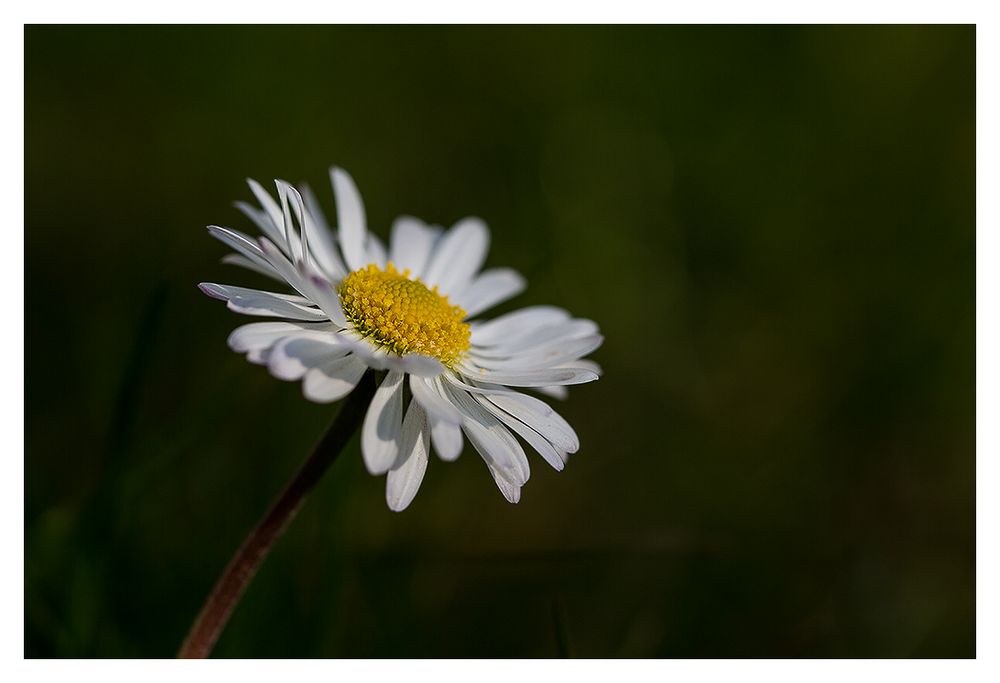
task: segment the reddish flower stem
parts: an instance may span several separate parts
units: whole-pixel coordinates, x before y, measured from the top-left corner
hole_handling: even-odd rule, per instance
[[[337,416],[312,453],[236,553],[213,588],[178,653],[178,658],[205,658],[209,655],[232,613],[258,569],[301,506],[307,496],[340,453],[360,425],[375,391],[375,383],[372,373],[368,372],[344,403]]]

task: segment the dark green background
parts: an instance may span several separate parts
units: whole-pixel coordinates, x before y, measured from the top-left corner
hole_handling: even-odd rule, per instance
[[[454,465],[433,460],[414,504],[401,515],[386,510],[383,479],[367,476],[355,443],[329,473],[255,580],[218,645],[218,656],[610,656],[974,656],[974,29],[970,27],[678,28],[172,28],[26,28],[26,312],[25,651],[28,656],[171,656],[226,560],[329,423],[336,407],[305,402],[297,385],[278,381],[225,347],[227,332],[247,320],[197,292],[197,281],[263,284],[255,275],[217,262],[226,250],[203,230],[211,222],[251,229],[229,202],[251,197],[243,178],[309,180],[330,209],[326,167],[335,162],[353,173],[379,235],[403,212],[446,225],[470,213],[485,218],[494,233],[489,265],[511,265],[529,277],[529,291],[504,308],[551,302],[598,321],[608,340],[595,356],[607,371],[601,382],[577,388],[561,409],[581,434],[582,450],[559,475],[537,458],[519,506],[507,505],[470,447]]]

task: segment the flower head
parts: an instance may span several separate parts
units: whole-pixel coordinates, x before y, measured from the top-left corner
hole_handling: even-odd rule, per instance
[[[367,370],[385,371],[363,422],[361,442],[365,465],[372,474],[387,474],[386,502],[393,511],[407,508],[420,486],[432,447],[441,459],[453,462],[463,450],[463,434],[482,457],[504,497],[516,504],[531,469],[517,435],[558,471],[580,446],[573,428],[545,402],[520,390],[525,389],[564,398],[567,386],[597,380],[601,369],[585,357],[604,341],[593,321],[573,318],[559,307],[532,306],[484,322],[473,318],[524,290],[525,280],[508,268],[483,269],[490,233],[481,219],[465,218],[446,231],[405,215],[393,223],[389,249],[367,229],[363,204],[353,181],[342,169],[332,168],[331,176],[337,207],[337,229],[332,231],[308,187],[299,191],[286,182],[276,180],[277,200],[252,179],[248,182],[261,207],[236,203],[264,234],[258,239],[228,228],[209,226],[209,233],[236,251],[223,260],[258,272],[297,292],[290,294],[202,282],[201,290],[238,313],[277,319],[240,326],[229,336],[229,345],[282,380],[301,381],[305,397],[316,402],[333,402],[349,394]]]

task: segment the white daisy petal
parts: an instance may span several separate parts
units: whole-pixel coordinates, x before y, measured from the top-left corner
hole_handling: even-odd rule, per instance
[[[259,365],[265,365],[268,363],[270,355],[270,348],[262,348],[260,349],[252,349],[247,352],[246,357],[249,362]]]
[[[283,226],[284,222],[280,208],[268,191],[263,188],[256,180],[247,177],[246,181],[263,209],[263,214],[257,213],[258,218],[244,211],[262,230],[269,238],[277,244],[287,246]]]
[[[553,386],[537,387],[536,390],[541,393],[558,400],[566,400],[568,397],[568,391],[566,386]]]
[[[353,330],[349,328],[342,331],[340,335],[342,342],[350,346],[353,353],[370,367],[380,371],[393,369],[400,370],[397,364],[392,362],[399,357],[388,353],[384,347],[373,344],[368,340],[360,336]]]
[[[430,417],[454,424],[459,424],[462,420],[462,415],[452,403],[439,393],[433,380],[416,376],[410,376],[410,385],[413,396],[427,412]]]
[[[332,283],[316,273],[310,273],[308,280],[311,286],[311,293],[315,301],[328,316],[331,320],[341,327],[347,327],[347,321],[343,309],[342,303]]]
[[[351,354],[311,369],[306,372],[303,383],[303,394],[310,400],[320,403],[333,402],[345,396],[352,391],[367,369],[366,365]]]
[[[387,253],[386,248],[382,241],[374,234],[368,232],[366,248],[367,259],[367,263],[374,263],[380,268],[385,268],[387,261]]]
[[[399,438],[403,415],[403,386],[404,374],[392,370],[386,376],[377,390],[367,411],[362,429],[361,442],[363,458],[369,473],[375,475],[387,472],[393,465],[399,452]]]
[[[457,460],[463,449],[463,440],[461,427],[457,424],[434,418],[429,418],[432,440],[435,451],[443,461],[450,462]]]
[[[584,319],[573,319],[564,322],[536,327],[526,327],[518,331],[511,329],[508,335],[493,345],[483,345],[473,342],[476,354],[501,358],[506,358],[514,355],[541,350],[545,346],[558,346],[569,341],[598,333],[598,326],[592,321]]]
[[[393,370],[421,377],[434,377],[444,372],[444,366],[438,359],[420,354],[409,354],[401,356],[388,352],[385,348],[360,335],[357,331],[349,327],[340,333],[340,341],[351,346],[353,352],[366,362],[371,367],[378,370]]]
[[[421,278],[431,253],[440,233],[416,218],[408,216],[400,216],[394,222],[391,230],[390,249],[389,260],[401,271],[409,268],[413,277]]]
[[[265,271],[273,273],[272,277],[284,281],[284,279],[264,256],[258,243],[247,236],[237,231],[219,226],[208,226],[209,234],[235,250]]]
[[[304,208],[300,211],[294,211],[290,208],[296,204],[302,205],[302,200],[298,192],[291,184],[281,180],[275,180],[282,209],[284,224],[284,230],[288,236],[290,259],[293,263],[300,263],[307,260],[312,260],[309,255],[308,238],[304,233],[304,227],[300,218],[304,213]]]
[[[521,387],[538,387],[556,385],[570,385],[586,383],[599,379],[599,375],[588,368],[565,367],[544,368],[520,371],[504,371],[479,368],[466,364],[462,369],[462,374],[478,382],[482,382]]]
[[[520,445],[503,424],[463,390],[449,385],[443,388],[462,414],[462,429],[473,445],[491,467],[503,474],[506,479],[518,486],[522,486],[530,477],[530,469],[528,461]]]
[[[472,325],[471,344],[487,346],[500,343],[514,335],[520,335],[538,328],[564,322],[570,319],[570,313],[560,308],[549,306],[534,306],[515,311],[496,318],[488,322]]]
[[[493,403],[533,429],[549,441],[558,449],[575,453],[579,447],[579,440],[574,430],[562,416],[544,401],[512,389],[501,387],[484,387],[467,384],[452,376],[444,376],[451,385],[468,392],[485,396]]]
[[[517,504],[520,499],[521,486],[516,484],[508,478],[506,474],[498,470],[487,463],[487,466],[499,489],[506,499],[513,504]]]
[[[511,269],[505,268],[485,270],[478,275],[475,279],[453,303],[462,307],[469,318],[515,296],[524,290],[526,282],[522,275]]]
[[[235,312],[247,315],[282,318],[287,319],[309,321],[320,321],[327,320],[328,316],[318,309],[311,308],[273,298],[265,295],[258,297],[233,297],[228,300],[227,307]]]
[[[411,503],[419,488],[428,464],[428,442],[425,413],[417,402],[411,401],[402,425],[400,437],[400,451],[396,462],[388,472],[386,484],[386,499],[388,507],[392,510],[398,512],[403,510]]]
[[[314,192],[308,183],[301,183],[298,188],[310,216],[313,220],[318,228],[333,236],[335,231],[331,227],[321,206]]]
[[[312,305],[309,299],[301,296],[267,291],[230,285],[225,285],[213,283],[200,283],[199,288],[208,296],[221,300],[229,300],[233,298],[246,298],[264,296],[299,305],[307,308]]]
[[[603,374],[603,371],[600,365],[594,361],[587,359],[580,359],[571,363],[563,364],[566,366],[571,366],[587,370],[599,376]]]
[[[463,444],[460,426],[462,416],[455,406],[446,398],[439,380],[411,376],[410,381],[411,391],[416,402],[421,403],[427,414],[434,448],[443,461],[453,461],[459,457]]]
[[[366,222],[363,204],[355,183],[347,172],[334,166],[330,171],[331,180],[335,195],[338,220],[338,235],[345,262],[350,271],[355,271],[367,265],[366,242]]]
[[[272,375],[280,379],[292,381],[301,379],[309,369],[313,368],[343,357],[349,353],[348,349],[328,339],[318,339],[306,336],[290,336],[282,339],[272,346],[266,363]]]
[[[346,320],[339,297],[335,294],[332,284],[327,281],[306,265],[301,263],[297,266],[293,266],[273,244],[265,238],[260,238],[261,249],[268,262],[279,272],[286,282],[297,290],[307,298],[320,306],[331,320],[342,327],[346,325]]]
[[[444,366],[439,360],[430,356],[415,353],[413,354],[408,354],[398,358],[391,366],[409,374],[426,378],[438,376],[444,372]]]
[[[569,340],[560,340],[529,351],[503,358],[497,358],[473,353],[469,355],[478,366],[492,370],[511,372],[517,372],[556,367],[562,364],[575,360],[596,350],[603,342],[604,337],[598,334]]]
[[[467,218],[460,221],[441,237],[432,255],[423,280],[430,287],[437,286],[444,295],[456,298],[460,296],[484,261],[489,243],[489,232],[484,222],[477,218]]]
[[[535,431],[494,404],[483,395],[476,395],[476,399],[483,407],[516,433],[541,455],[545,461],[558,471],[563,469],[565,463],[551,443]]]
[[[311,246],[311,254],[322,274],[331,281],[340,281],[348,272],[336,244],[337,240],[336,234],[331,228],[312,190],[307,184],[303,184],[299,190],[305,204],[308,239]]]
[[[579,440],[577,434],[564,418],[541,400],[516,392],[507,394],[493,393],[485,395],[490,402],[509,413],[547,439],[557,448],[574,454],[579,448]]]
[[[246,202],[241,201],[237,201],[232,205],[248,218],[266,235],[273,240],[283,241],[284,237],[280,225],[275,227],[268,212],[254,207]]]
[[[222,257],[221,262],[226,264],[238,266],[247,269],[278,281],[284,283],[284,281],[274,269],[267,265],[261,265],[240,254],[228,254]]]
[[[327,320],[327,315],[320,310],[309,306],[307,299],[276,293],[212,283],[200,283],[199,287],[203,293],[213,298],[226,301],[231,310],[248,315],[277,317],[296,320],[315,321]]]
[[[274,345],[278,340],[288,336],[313,336],[334,335],[337,328],[329,323],[314,324],[289,322],[257,322],[243,325],[235,329],[229,336],[227,342],[232,351],[243,353],[253,350],[267,349]]]
[[[305,297],[310,298],[312,285],[306,282],[302,274],[276,245],[266,238],[262,237],[257,241],[264,257],[267,261],[281,276],[287,283]]]
[[[291,184],[281,180],[275,180],[281,206],[284,231],[288,242],[290,257],[294,262],[304,262],[309,259],[308,240],[302,221],[305,213],[303,202],[298,192]],[[298,204],[299,209],[296,214],[300,229],[296,229],[289,206]]]

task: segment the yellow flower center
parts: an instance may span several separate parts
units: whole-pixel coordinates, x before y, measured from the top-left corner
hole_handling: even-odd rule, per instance
[[[363,336],[397,354],[418,353],[435,357],[450,367],[470,346],[470,326],[462,321],[466,315],[463,308],[449,304],[447,297],[428,287],[418,279],[410,279],[408,269],[400,273],[390,261],[384,271],[373,264],[352,273],[343,279],[338,289],[346,318]]]

